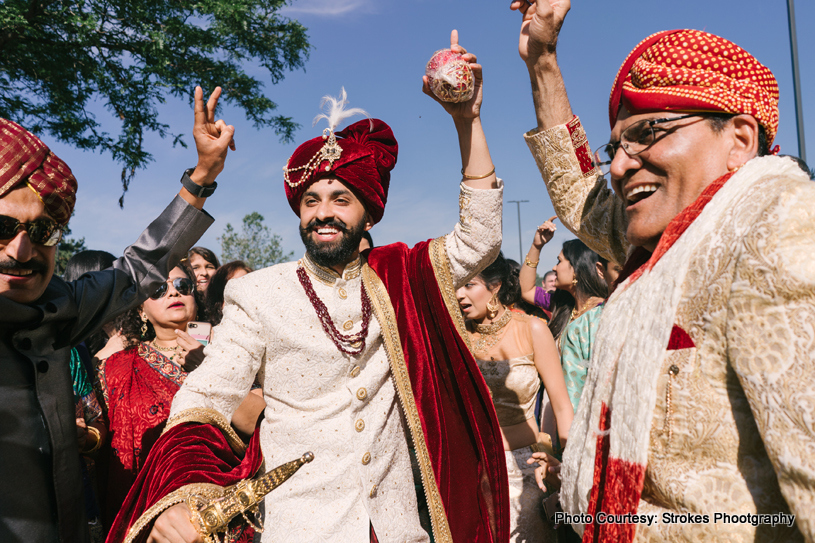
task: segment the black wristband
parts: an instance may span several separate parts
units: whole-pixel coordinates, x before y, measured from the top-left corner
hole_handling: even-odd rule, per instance
[[[213,194],[217,187],[217,183],[213,182],[211,186],[203,186],[197,184],[191,180],[190,175],[194,170],[196,168],[190,168],[185,171],[181,179],[181,182],[185,189],[197,198],[207,198]]]

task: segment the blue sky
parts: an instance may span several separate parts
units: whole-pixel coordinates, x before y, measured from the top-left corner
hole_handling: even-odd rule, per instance
[[[279,106],[279,113],[291,116],[302,125],[296,136],[298,144],[321,133],[323,126],[311,127],[322,96],[346,88],[352,105],[390,123],[401,146],[384,219],[371,231],[377,244],[401,241],[411,244],[449,232],[457,220],[460,161],[453,123],[440,107],[420,91],[425,64],[435,50],[448,46],[450,29],[459,29],[460,43],[476,54],[484,67],[485,97],[482,116],[496,169],[505,182],[505,200],[530,200],[520,208],[524,253],[530,244],[535,227],[554,213],[547,193],[521,135],[536,125],[527,72],[516,51],[520,16],[508,9],[509,0],[295,0],[285,13],[306,25],[314,49],[304,71],[290,72],[282,83],[273,86],[260,68],[246,67],[268,84],[266,92]],[[785,0],[574,1],[559,40],[559,58],[573,109],[581,118],[594,148],[608,141],[607,104],[611,83],[624,57],[636,43],[651,33],[672,28],[697,28],[721,35],[748,50],[775,72],[781,91],[781,123],[777,141],[782,153],[797,154],[791,63]],[[121,210],[116,203],[120,195],[119,168],[107,155],[79,152],[44,135],[45,141],[72,167],[79,181],[78,203],[71,226],[75,237],[85,237],[87,246],[119,254],[178,192],[181,173],[196,162],[194,147],[184,149],[152,135],[145,140],[156,161],[137,174]],[[217,240],[228,221],[237,227],[244,215],[258,210],[272,230],[282,236],[284,248],[299,257],[304,252],[297,231],[298,220],[284,198],[282,168],[297,145],[280,143],[271,130],[256,131],[239,110],[226,107],[221,116],[236,127],[237,152],[230,154],[217,191],[205,207],[217,220],[199,243],[220,252]],[[815,49],[815,2],[798,0],[796,6],[805,118],[810,165],[815,163],[815,67],[810,58]],[[175,132],[190,133],[192,114],[189,103],[170,99],[160,110],[161,118]],[[519,258],[518,219],[515,203],[504,205],[504,252],[510,258]],[[562,226],[543,253],[540,272],[553,265],[562,242],[573,237]],[[95,111],[113,133],[119,130],[100,105]]]

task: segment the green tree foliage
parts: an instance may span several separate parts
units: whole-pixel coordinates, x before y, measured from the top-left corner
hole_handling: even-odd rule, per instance
[[[256,211],[244,216],[242,230],[239,234],[228,222],[222,235],[218,240],[221,245],[221,259],[223,263],[235,260],[241,260],[254,269],[258,269],[288,261],[293,257],[294,253],[284,254],[281,245],[282,239],[276,234],[272,234],[268,226],[264,225],[264,217]]]
[[[285,71],[302,68],[310,50],[306,29],[299,23],[281,16],[276,12],[286,4],[286,0],[3,0],[0,4],[0,115],[15,121],[37,134],[45,132],[77,148],[110,153],[122,167],[123,197],[136,171],[153,159],[144,147],[145,132],[155,132],[185,146],[180,134],[171,134],[169,125],[159,122],[156,108],[168,95],[192,101],[192,91],[199,84],[208,92],[220,84],[227,102],[240,107],[257,128],[270,127],[285,141],[290,141],[297,126],[291,118],[272,114],[278,106],[262,93],[263,83],[243,70],[247,61],[267,69],[273,85],[283,79]],[[97,100],[121,123],[121,132],[115,137],[106,132],[88,109]]]
[[[58,245],[56,259],[55,274],[59,275],[63,275],[68,261],[77,253],[88,249],[85,245],[85,237],[79,239],[69,238],[71,232],[70,228],[66,225],[63,231],[62,237]]]

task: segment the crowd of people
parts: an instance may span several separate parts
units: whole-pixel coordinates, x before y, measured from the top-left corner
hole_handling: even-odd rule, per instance
[[[625,60],[613,85],[609,106],[611,141],[592,154],[578,117],[572,113],[557,61],[557,41],[570,3],[515,0],[510,7],[522,15],[519,52],[529,71],[538,126],[524,135],[557,214],[538,226],[522,264],[500,253],[503,181],[498,178],[481,122],[482,68],[452,33],[451,46],[472,69],[476,92],[466,103],[443,102],[424,78],[424,92],[439,103],[456,127],[461,156],[460,219],[450,232],[410,248],[400,243],[375,246],[369,230],[383,218],[399,145],[388,123],[371,117],[339,129],[354,113],[346,95],[326,97],[328,129],[297,147],[284,169],[283,189],[298,222],[306,254],[298,260],[255,271],[239,260],[222,264],[211,250],[193,246],[213,220],[203,209],[233,147],[234,128],[214,117],[220,88],[206,100],[196,88],[193,130],[199,163],[182,175],[180,194],[120,258],[100,250],[74,255],[61,278],[53,274],[57,245],[74,207],[77,183],[70,169],[35,134],[0,118],[0,321],[3,369],[0,377],[0,541],[202,543],[212,530],[230,541],[446,542],[815,541],[815,378],[815,216],[811,173],[802,161],[772,155],[778,124],[778,88],[772,72],[741,48],[718,36],[692,29],[660,32],[644,39]],[[267,495],[224,489],[298,458],[309,458],[290,479]],[[554,237],[557,220],[578,237],[564,242],[551,270],[539,277],[541,250]],[[233,499],[242,509],[221,523],[199,508]]]
[[[169,276],[143,303],[109,322],[71,350],[70,369],[76,406],[77,442],[81,460],[83,495],[91,542],[103,543],[109,527],[119,510],[150,450],[164,428],[173,398],[187,374],[200,364],[204,356],[203,351],[212,334],[197,340],[190,333],[190,322],[208,330],[220,322],[226,283],[253,270],[239,259],[220,266],[215,253],[203,247],[193,247]],[[85,274],[111,268],[116,260],[115,256],[104,251],[88,250],[77,253],[68,261],[62,278],[68,282],[78,281]],[[233,417],[232,425],[244,436],[252,434],[258,415],[265,405],[258,391],[254,390],[244,409]]]

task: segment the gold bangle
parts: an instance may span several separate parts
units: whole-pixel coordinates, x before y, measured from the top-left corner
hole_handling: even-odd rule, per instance
[[[92,426],[87,426],[86,431],[90,434],[94,435],[96,439],[96,442],[92,448],[88,450],[80,453],[86,455],[91,454],[97,451],[101,448],[102,444],[101,435],[98,429]]]
[[[493,166],[492,170],[488,173],[484,175],[478,176],[472,176],[465,173],[464,168],[461,169],[461,173],[464,179],[472,180],[483,179],[488,177],[494,174],[495,172],[495,167]]]
[[[527,254],[524,261],[524,264],[534,269],[538,266],[539,262],[539,260],[535,261],[530,260]]]

